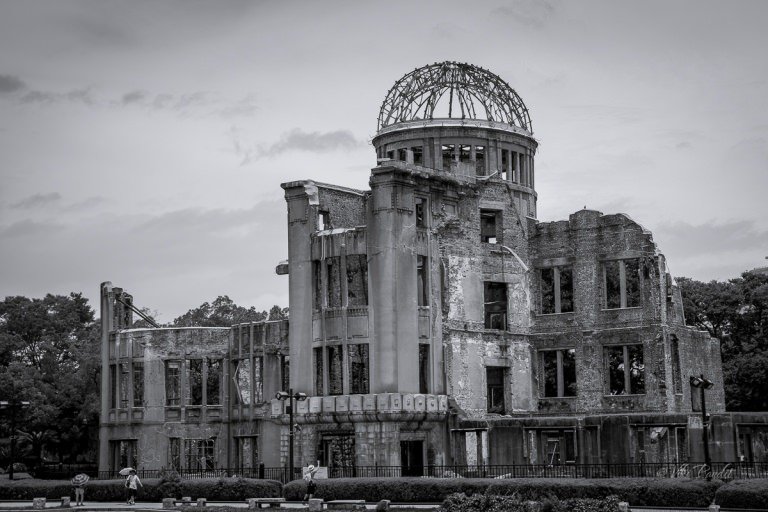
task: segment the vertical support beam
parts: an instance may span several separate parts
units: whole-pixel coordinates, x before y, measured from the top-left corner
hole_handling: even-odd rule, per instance
[[[102,283],[100,287],[100,317],[102,333],[101,346],[101,402],[99,436],[99,471],[109,471],[109,428],[107,424],[109,418],[110,394],[111,390],[109,378],[109,345],[110,333],[113,328],[114,313],[113,309],[112,292],[113,288],[112,283],[107,281]]]

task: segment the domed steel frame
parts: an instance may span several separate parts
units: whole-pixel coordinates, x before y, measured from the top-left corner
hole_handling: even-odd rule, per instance
[[[493,122],[506,123],[523,129],[532,134],[532,125],[528,110],[520,97],[504,80],[487,70],[470,64],[447,61],[424,66],[408,73],[395,83],[388,93],[381,106],[378,121],[378,130],[399,122],[434,119],[434,112],[444,95],[448,93],[448,118],[483,119]],[[454,108],[455,104],[459,108],[457,113]]]

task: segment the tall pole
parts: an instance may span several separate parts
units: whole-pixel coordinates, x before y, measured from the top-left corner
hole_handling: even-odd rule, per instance
[[[294,422],[293,418],[294,398],[292,388],[289,388],[289,434],[289,481],[293,480],[294,472]]]
[[[11,411],[11,427],[10,450],[10,463],[8,473],[9,480],[14,480],[15,449],[16,433],[16,409],[15,404],[11,401],[10,407]]]
[[[709,450],[709,446],[707,422],[705,399],[705,386],[704,384],[705,380],[703,374],[701,374],[702,385],[700,387],[702,411],[702,426],[704,449],[704,453],[706,469],[707,481],[711,481],[712,477],[712,471],[710,454]]]

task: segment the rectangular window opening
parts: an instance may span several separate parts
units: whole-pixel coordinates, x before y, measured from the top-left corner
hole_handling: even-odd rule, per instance
[[[340,257],[336,256],[332,257],[326,258],[327,278],[327,308],[338,308],[342,306],[340,271]]]
[[[144,403],[144,363],[135,361],[132,363],[133,371],[133,407],[143,407]]]
[[[329,371],[328,377],[329,385],[328,395],[339,395],[343,394],[343,358],[342,347],[337,345],[327,346]]]
[[[459,161],[463,163],[469,162],[471,158],[471,151],[472,147],[469,145],[459,145]]]
[[[485,175],[485,150],[484,146],[475,146],[475,163],[476,175],[481,176]]]
[[[548,350],[539,352],[541,359],[540,366],[543,378],[544,397],[569,397],[576,396],[576,380],[575,349],[562,349],[560,350]]]
[[[417,300],[418,306],[428,306],[429,304],[428,298],[427,263],[427,256],[417,255]]]
[[[187,360],[188,367],[189,389],[189,405],[202,405],[203,399],[203,359],[193,359],[188,361]]]
[[[363,254],[349,254],[346,256],[347,274],[347,294],[348,306],[363,306],[368,305],[367,270],[367,255]]]
[[[485,243],[501,243],[498,231],[500,212],[493,210],[480,209],[480,221],[481,241]]]
[[[490,413],[505,414],[504,393],[504,381],[505,367],[486,367],[487,393],[487,411]]]
[[[411,150],[413,154],[413,163],[416,165],[423,165],[423,147],[421,146],[416,146],[411,148]]]
[[[419,393],[425,394],[429,393],[430,359],[430,345],[426,344],[419,344]]]
[[[606,370],[606,378],[607,390],[610,395],[639,394],[645,394],[643,350],[642,345],[625,345],[621,346],[610,346],[604,347],[604,354]]]
[[[603,265],[604,279],[604,308],[609,309],[636,307],[640,306],[641,299],[640,280],[640,270],[639,259],[633,259],[605,261]]]
[[[323,348],[316,348],[312,351],[314,352],[315,386],[315,394],[321,397],[324,393],[324,373]],[[283,389],[289,389],[288,387]]]
[[[222,371],[222,359],[217,359],[215,360],[207,360],[206,394],[206,405],[221,405],[221,393]]]
[[[181,361],[166,361],[165,368],[165,381],[166,401],[166,405],[171,406],[180,406],[180,379]]]
[[[500,282],[484,282],[484,328],[489,329],[506,330],[507,300],[507,287],[506,283]]]
[[[422,197],[415,197],[415,219],[417,227],[426,227],[426,220],[425,216],[426,212],[426,199]]]
[[[318,231],[324,231],[322,230],[332,229],[331,224],[330,214],[328,211],[324,211],[320,210],[318,213],[318,228],[317,226]]]
[[[407,160],[407,149],[405,148],[401,148],[397,150],[397,159],[400,161],[406,162]]]
[[[369,371],[368,344],[347,344],[350,376],[350,394],[365,394],[369,393]]]
[[[442,147],[442,168],[447,171],[451,169],[452,163],[454,160],[455,144],[443,144]]]

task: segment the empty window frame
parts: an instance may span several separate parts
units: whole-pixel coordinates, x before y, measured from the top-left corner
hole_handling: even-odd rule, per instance
[[[423,165],[423,146],[416,146],[411,148],[410,148],[413,154],[413,163],[416,165]]]
[[[215,451],[216,439],[210,438],[208,439],[184,439],[184,446],[186,465],[186,469],[201,471],[215,469],[216,465]]]
[[[350,394],[365,394],[369,393],[369,369],[368,344],[351,344],[347,346],[349,366],[350,390]]]
[[[397,150],[397,159],[401,161],[406,162],[407,160],[407,149],[405,148],[401,148]]]
[[[165,366],[165,380],[166,402],[166,406],[179,406],[181,397],[180,388],[181,361],[166,361]]]
[[[328,395],[339,395],[343,394],[343,358],[342,347],[338,345],[327,346],[328,360]]]
[[[144,362],[133,361],[132,366],[133,388],[133,407],[143,407],[144,397]]]
[[[417,305],[423,307],[429,305],[428,290],[428,284],[427,271],[428,273],[427,256],[417,255]]]
[[[426,198],[416,196],[414,200],[415,202],[415,221],[417,227],[426,227],[427,223],[426,217],[427,211],[427,202]]]
[[[540,367],[543,383],[543,397],[572,397],[577,395],[576,378],[575,349],[559,349],[539,351]]]
[[[645,393],[643,346],[638,344],[634,345],[604,346],[605,373],[606,379],[606,390],[610,395],[641,394]]]
[[[328,211],[319,210],[318,213],[318,217],[317,221],[318,225],[317,230],[321,231],[329,229],[332,229],[330,215]]]
[[[429,393],[430,369],[430,344],[419,344],[419,393],[424,394]]]
[[[475,146],[475,165],[476,175],[481,176],[485,175],[485,146]]]
[[[169,448],[168,459],[170,467],[175,470],[181,470],[181,439],[170,437],[169,440]]]
[[[207,364],[206,373],[206,405],[221,405],[221,393],[222,371],[222,359],[210,359],[205,363]]]
[[[555,466],[563,464],[572,464],[576,462],[577,453],[576,450],[576,430],[568,429],[552,431],[542,431],[541,445],[544,452],[544,459],[546,463],[551,466]]]
[[[673,389],[676,394],[682,394],[682,386],[681,365],[679,349],[679,341],[676,335],[672,334],[670,337],[670,353],[672,368]]]
[[[347,276],[347,306],[363,306],[368,305],[367,272],[367,256],[364,254],[349,254],[346,256]]]
[[[500,223],[501,212],[496,210],[480,209],[480,226],[481,242],[488,243],[501,243],[500,231],[501,221]]]
[[[120,380],[119,384],[120,402],[120,408],[127,408],[129,405],[130,374],[130,371],[128,363],[120,363]]]
[[[235,387],[235,395],[237,399],[237,403],[244,405],[250,405],[254,403],[260,403],[264,401],[263,392],[263,358],[260,356],[250,358],[246,358],[238,360],[233,360],[232,381]]]
[[[290,356],[286,355],[282,355],[280,359],[281,371],[281,381],[282,385],[281,389],[286,390],[291,389],[290,382]]]
[[[467,145],[461,144],[463,145],[459,145],[459,161],[463,163],[470,162],[471,158],[472,145]]]
[[[189,384],[189,388],[188,405],[202,405],[203,401],[203,359],[192,359],[187,361],[187,368]]]
[[[313,287],[312,291],[313,295],[313,306],[315,310],[320,310],[322,306],[323,289],[322,286],[322,274],[320,261],[312,260],[312,265]]]
[[[323,348],[314,348],[313,352],[314,354],[314,366],[315,394],[321,397],[324,393],[324,369]],[[290,389],[285,387],[284,387],[284,389]]]
[[[258,441],[258,436],[245,436],[236,438],[237,454],[237,467],[241,469],[253,469],[258,467],[259,458]]]
[[[341,272],[340,257],[337,256],[331,257],[325,259],[327,272],[327,308],[338,308],[342,306],[341,285],[340,276]]]
[[[487,412],[492,413],[505,414],[504,391],[504,381],[505,367],[486,367],[487,397]]]
[[[110,408],[116,408],[117,400],[117,367],[114,363],[109,366],[110,392],[110,398],[109,396],[110,404]]]
[[[541,314],[547,314],[562,313],[573,312],[573,275],[571,267],[553,267],[540,269],[541,305]]]
[[[393,160],[395,159],[395,152],[394,150],[390,150],[386,152],[386,158]]]
[[[635,259],[615,260],[605,261],[603,265],[603,285],[604,295],[603,301],[605,309],[610,309],[636,307],[640,305],[640,290],[639,259]]]
[[[442,166],[443,170],[450,170],[452,163],[454,160],[455,144],[443,144],[441,152],[442,154]]]
[[[507,304],[507,287],[506,283],[500,282],[484,282],[484,328],[489,329],[506,330]]]

